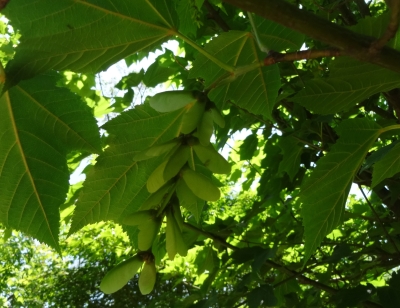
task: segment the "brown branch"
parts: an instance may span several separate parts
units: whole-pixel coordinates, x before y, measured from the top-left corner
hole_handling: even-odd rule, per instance
[[[397,31],[399,27],[400,15],[400,1],[396,0],[390,1],[386,0],[388,7],[390,7],[391,14],[390,16],[390,20],[385,32],[382,36],[381,38],[371,44],[370,51],[372,53],[377,53],[395,36]]]
[[[373,63],[380,66],[396,72],[400,72],[400,52],[386,46],[381,49],[380,53],[370,54],[370,48],[371,44],[374,40],[374,38],[366,36],[356,33],[351,30],[333,23],[305,10],[303,10],[285,1],[269,0],[223,0],[223,2],[233,5],[245,11],[252,12],[264,18],[275,22],[304,34],[312,38],[328,44],[333,47],[337,48],[346,54],[361,61]]]
[[[9,1],[10,0],[0,0],[0,10],[4,9],[5,8]]]
[[[270,52],[268,56],[264,60],[263,62],[265,66],[271,65],[280,62],[288,62],[302,60],[314,59],[324,57],[337,57],[342,55],[342,51],[333,49],[323,50],[313,50],[309,50],[299,51],[290,53],[286,53]]]
[[[384,231],[388,239],[391,243],[397,253],[400,254],[400,252],[396,244],[388,232],[386,228],[383,223],[378,214],[373,207],[371,203],[365,194],[360,184],[358,184],[358,186],[363,196],[371,210],[376,217]]]
[[[230,30],[230,28],[227,24],[222,18],[212,5],[210,4],[208,0],[205,0],[203,5],[205,6],[208,12],[208,16],[209,18],[214,20],[221,29],[226,32]]]

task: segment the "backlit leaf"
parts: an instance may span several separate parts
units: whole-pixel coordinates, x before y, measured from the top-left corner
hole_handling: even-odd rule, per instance
[[[205,79],[205,86],[207,87],[218,81],[225,80],[221,85],[211,90],[209,94],[210,99],[218,105],[219,109],[223,109],[227,101],[231,100],[236,104],[254,114],[260,114],[268,118],[271,114],[280,87],[279,68],[275,65],[256,68],[238,76],[226,71],[209,58],[202,54],[199,54],[188,77],[200,77]],[[251,33],[238,31],[231,31],[218,36],[205,46],[205,50],[218,59],[231,66],[236,67],[259,63],[262,59],[262,55],[259,53],[258,48]]]
[[[19,29],[22,35],[16,56],[12,63],[7,67],[8,75],[14,79],[25,79],[49,69],[63,70],[68,69],[81,72],[97,72],[133,53],[151,48],[167,39],[173,32],[174,23],[171,8],[171,1],[161,0],[139,0],[135,1],[123,0],[110,2],[106,0],[60,0],[56,1],[42,0],[33,1],[20,0],[11,2],[4,11],[15,27]]]
[[[97,125],[89,109],[78,97],[67,90],[56,86],[58,78],[55,73],[47,75],[42,75],[28,81],[21,82],[18,86],[12,88],[1,97],[0,106],[0,113],[2,117],[0,124],[0,214],[0,221],[6,226],[23,231],[31,235],[53,247],[58,248],[59,207],[64,203],[68,189],[69,172],[67,167],[66,154],[71,150],[81,150],[93,152],[99,152],[101,148]]]

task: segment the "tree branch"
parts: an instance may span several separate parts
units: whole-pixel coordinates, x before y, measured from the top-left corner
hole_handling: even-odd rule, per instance
[[[4,9],[5,8],[9,1],[10,0],[0,0],[0,10]]]
[[[393,1],[390,1],[390,6],[388,2],[389,1],[386,1],[391,12],[390,20],[385,32],[380,39],[379,39],[371,44],[370,51],[372,53],[377,53],[395,36],[399,26],[400,14],[400,2],[397,0]]]
[[[263,62],[265,66],[271,65],[280,62],[288,62],[302,60],[314,59],[324,57],[337,57],[342,55],[340,50],[331,49],[325,50],[313,50],[309,50],[299,51],[290,53],[286,53],[270,52],[268,56],[264,60]]]
[[[255,13],[262,17],[307,35],[315,39],[326,43],[343,51],[343,53],[361,61],[373,63],[393,71],[400,72],[400,52],[388,47],[383,47],[379,53],[370,53],[370,47],[374,40],[374,38],[355,33],[349,29],[339,26],[319,17],[312,13],[300,9],[295,6],[284,1],[268,0],[223,0],[223,2],[233,5],[243,10]]]

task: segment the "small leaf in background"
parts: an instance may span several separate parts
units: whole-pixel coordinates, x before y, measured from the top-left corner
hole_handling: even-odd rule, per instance
[[[277,249],[271,248],[266,248],[254,258],[254,260],[252,264],[252,267],[253,271],[259,271],[264,264],[267,259],[271,259],[275,256],[276,250]]]
[[[240,160],[249,160],[253,158],[254,153],[257,149],[258,145],[258,139],[257,135],[254,131],[253,133],[246,137],[246,139],[245,139],[240,147],[240,152],[239,150],[240,156]]]
[[[398,291],[400,288],[400,273],[396,272],[392,272],[392,276],[388,282],[389,286],[382,287],[378,288],[377,289],[378,296],[384,308],[398,308],[400,304],[400,295]]]
[[[211,247],[207,246],[208,247],[204,247],[201,251],[199,251],[196,257],[195,263],[197,264],[197,272],[199,275],[205,272],[206,271],[211,272],[215,269],[214,268],[219,266],[218,261],[218,256],[215,250]]]
[[[333,114],[351,108],[361,101],[378,92],[384,92],[400,86],[400,74],[369,63],[362,63],[358,61],[344,57],[334,60],[331,65],[331,73],[329,77],[325,78],[318,78],[310,80],[305,83],[305,88],[293,97],[293,101],[318,114]]]
[[[261,247],[257,246],[253,246],[255,247],[251,247],[241,248],[236,250],[232,253],[230,257],[236,262],[234,263],[241,264],[247,262],[251,260],[258,260],[257,258],[262,255],[264,257],[268,258],[272,256],[273,255],[270,249],[265,249]],[[255,267],[259,266],[258,265],[256,261],[255,263]]]
[[[368,300],[375,291],[375,287],[369,283],[367,286],[362,285],[358,285],[357,287],[349,289],[341,289],[338,293],[334,295],[334,298],[338,308],[356,307],[359,303],[363,301]]]
[[[371,187],[374,187],[382,181],[387,178],[391,177],[400,171],[400,143],[398,143],[385,155],[379,161],[375,163],[373,170],[372,185]]]
[[[340,244],[335,247],[333,251],[332,255],[325,260],[327,262],[337,262],[343,258],[350,256],[353,252],[353,251],[350,246],[344,243],[345,244]]]
[[[360,170],[360,174],[363,171],[368,169],[376,163],[384,158],[393,148],[399,142],[394,142],[377,150],[373,152],[372,153],[372,154],[367,157],[363,166]]]
[[[247,296],[247,301],[249,308],[256,308],[264,306],[268,307],[272,307],[276,305],[277,304],[277,300],[274,294],[274,291],[272,287],[268,285],[263,285],[261,286],[256,288],[249,292]]]
[[[303,149],[303,147],[299,146],[299,142],[296,138],[288,136],[289,137],[284,137],[280,140],[279,145],[282,150],[283,154],[283,158],[279,165],[279,172],[286,172],[289,176],[292,181],[297,173],[300,166],[300,162],[301,156]]]
[[[7,16],[20,31],[22,35],[16,56],[7,67],[8,77],[16,81],[21,78],[26,79],[51,69],[62,70],[70,69],[79,72],[95,73],[106,68],[125,57],[142,50],[146,50],[165,41],[170,37],[174,24],[175,16],[171,1],[153,1],[140,0],[133,2],[118,1],[112,4],[108,1],[102,0],[93,2],[83,1],[76,2],[70,0],[50,2],[46,0],[39,0],[34,3],[26,0],[13,1],[3,10]]]

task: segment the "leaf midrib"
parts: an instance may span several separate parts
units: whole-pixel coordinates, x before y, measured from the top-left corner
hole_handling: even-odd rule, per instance
[[[110,11],[106,9],[87,2],[85,1],[79,0],[75,0],[73,1],[81,5],[93,8],[99,11],[101,11],[107,14],[113,15],[119,17],[119,18],[131,21],[153,28],[165,30],[169,31],[173,28],[172,27],[163,17],[162,20],[171,28],[168,28],[160,26],[141,20],[128,16],[122,14],[117,12]],[[163,16],[151,5],[149,5],[152,10],[155,11],[158,16]],[[148,0],[145,1],[148,3]]]
[[[88,145],[94,153],[99,153],[99,152],[93,145],[89,143],[77,132],[73,129],[66,123],[63,121],[53,113],[51,112],[42,105],[33,97],[20,86],[18,85],[15,87],[21,91],[23,95],[27,96],[30,100],[30,101],[34,102],[37,107],[42,110],[56,120],[56,123],[58,123],[65,127],[68,132],[72,132],[76,138],[82,141],[83,143]]]
[[[9,114],[16,141],[16,144],[19,150],[21,158],[25,168],[25,172],[27,175],[31,184],[33,190],[33,194],[34,194],[39,205],[39,207],[42,213],[50,234],[56,247],[58,246],[58,242],[55,237],[52,229],[49,222],[47,215],[45,211],[35,184],[33,177],[31,173],[25,156],[19,136],[18,131],[15,120],[11,105],[11,102],[8,91],[4,95],[6,96],[6,100],[9,112]]]

